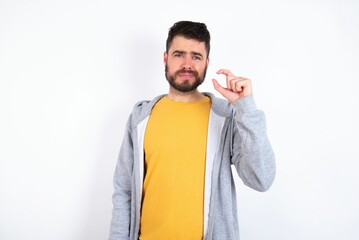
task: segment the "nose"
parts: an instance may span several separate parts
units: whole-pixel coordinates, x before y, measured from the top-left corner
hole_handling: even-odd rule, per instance
[[[192,60],[191,56],[187,56],[183,58],[183,62],[182,66],[183,70],[191,70],[193,69],[192,64]]]

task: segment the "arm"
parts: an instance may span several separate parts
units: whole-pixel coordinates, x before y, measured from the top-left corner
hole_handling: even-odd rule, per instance
[[[231,160],[244,184],[258,191],[267,191],[273,182],[275,177],[275,159],[273,151],[266,132],[266,122],[264,113],[256,108],[253,95],[251,95],[240,99],[233,103],[236,110],[235,116],[232,147],[233,151],[232,159]]]
[[[133,146],[130,127],[130,118],[127,123],[126,130],[122,144],[117,163],[116,167],[113,181],[114,185],[114,191],[112,199],[113,204],[112,217],[109,240],[128,240],[129,238],[130,225],[131,203],[131,180],[133,165]]]
[[[256,108],[252,92],[252,85],[250,80],[246,78],[234,76],[229,70],[221,69],[216,73],[226,75],[226,88],[220,86],[217,80],[213,79],[213,83],[216,90],[224,96],[234,106],[235,110],[233,126],[233,135],[232,148],[233,152],[231,160],[243,182],[248,186],[259,191],[266,191],[273,183],[275,175],[275,161],[274,154],[267,136],[266,129],[266,122],[264,113]]]

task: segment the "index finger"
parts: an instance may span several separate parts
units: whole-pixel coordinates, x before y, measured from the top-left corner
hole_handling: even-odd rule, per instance
[[[226,82],[227,88],[230,88],[230,79],[235,76],[233,74],[230,70],[226,69],[221,69],[217,71],[217,74],[222,74],[226,76]]]
[[[217,71],[217,74],[223,74],[227,76],[227,77],[232,76],[234,76],[232,72],[230,70],[226,69],[221,69]]]

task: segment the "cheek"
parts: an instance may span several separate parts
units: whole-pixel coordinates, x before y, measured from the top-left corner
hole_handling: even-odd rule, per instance
[[[181,63],[180,65],[179,61],[169,61],[171,62],[167,62],[167,66],[169,71],[172,72],[176,71],[181,67]]]
[[[204,72],[204,71],[206,67],[206,65],[204,64],[197,64],[199,65],[195,65],[195,70],[200,73]]]

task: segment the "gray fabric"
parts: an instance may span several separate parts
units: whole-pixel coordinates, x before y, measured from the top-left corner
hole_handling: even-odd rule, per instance
[[[207,151],[207,160],[214,159],[205,163],[210,165],[211,172],[206,172],[206,190],[208,190],[204,204],[208,209],[204,217],[205,233],[204,240],[239,240],[239,234],[236,193],[231,168],[232,164],[245,185],[258,191],[267,191],[273,182],[275,175],[275,158],[266,131],[266,122],[264,113],[255,106],[253,95],[240,99],[232,104],[223,99],[217,98],[212,93],[203,93],[211,98],[212,102],[209,126],[214,129],[209,129],[208,142],[207,146],[211,151]],[[152,108],[164,94],[150,101],[142,101],[136,104],[128,120],[114,176],[113,212],[109,240],[137,240],[139,229],[143,174],[143,139],[145,127]]]

